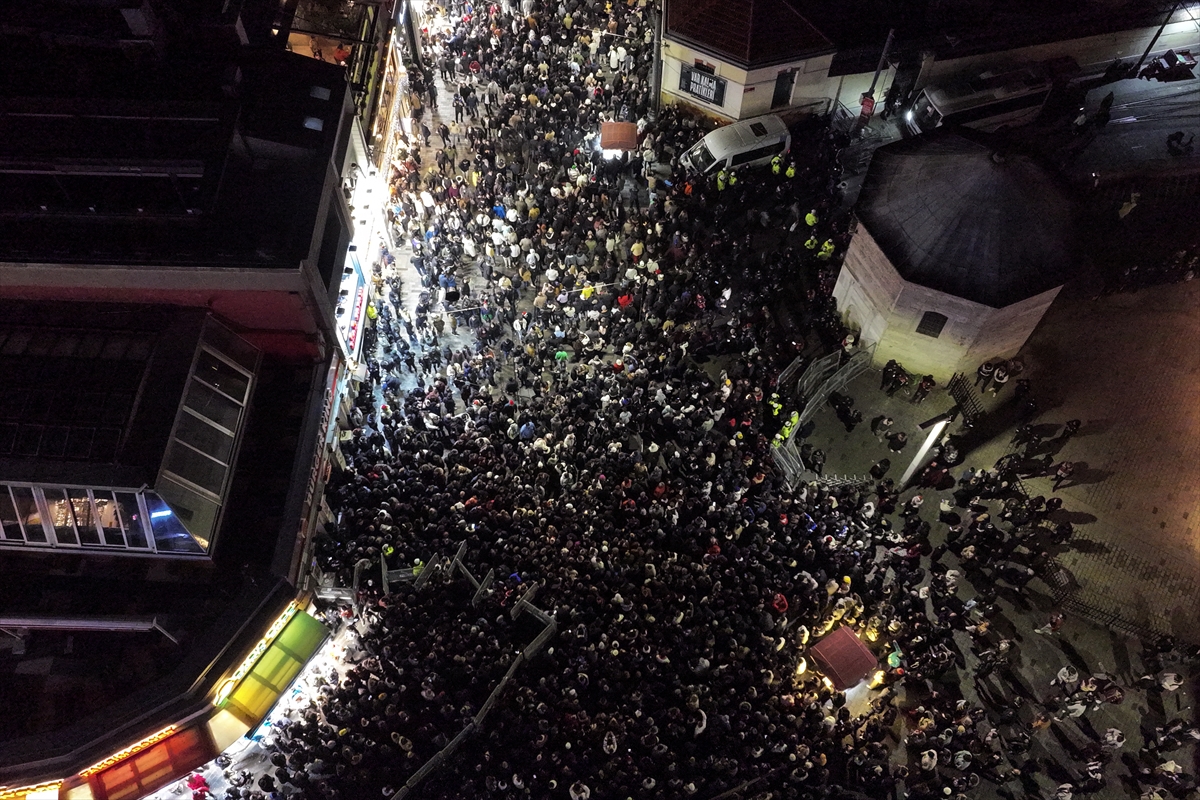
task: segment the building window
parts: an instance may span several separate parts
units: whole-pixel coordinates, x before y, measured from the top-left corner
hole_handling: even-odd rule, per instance
[[[925,312],[916,330],[917,333],[935,338],[939,337],[948,319],[945,315],[935,312]]]

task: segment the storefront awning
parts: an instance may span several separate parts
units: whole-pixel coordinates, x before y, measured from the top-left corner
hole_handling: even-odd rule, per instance
[[[296,614],[223,703],[221,707],[251,727],[256,727],[329,634],[327,628],[308,614],[302,612]]]
[[[842,691],[856,684],[876,668],[877,659],[850,628],[843,626],[825,637],[809,649],[820,672],[830,679],[836,689]]]
[[[600,144],[602,150],[634,150],[637,146],[637,124],[626,122],[602,122],[600,130],[601,137]]]

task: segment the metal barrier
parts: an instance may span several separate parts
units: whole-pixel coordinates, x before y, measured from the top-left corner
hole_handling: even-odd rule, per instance
[[[480,730],[488,715],[511,684],[518,669],[532,658],[557,634],[558,626],[554,616],[533,605],[539,589],[538,583],[532,583],[514,605],[510,613],[514,620],[526,612],[544,624],[542,630],[515,658],[503,677],[493,689],[473,719],[449,743],[414,772],[401,788],[391,795],[390,800],[405,800],[419,784],[446,764],[468,738]],[[479,581],[462,562],[467,545],[464,540],[453,558],[445,557],[434,559],[422,569],[386,570],[386,560],[381,556],[381,567],[386,577],[385,583],[410,582],[418,589],[433,580],[449,581],[458,576],[464,577],[474,590],[471,602],[473,606],[489,593],[494,579],[494,570],[489,570],[483,581]]]
[[[955,373],[947,384],[947,391],[959,406],[966,422],[973,424],[985,413],[979,402],[975,387],[963,373]]]
[[[870,479],[856,476],[821,476],[810,470],[800,457],[798,448],[799,430],[807,424],[826,401],[831,393],[845,387],[851,381],[871,367],[875,347],[874,343],[866,347],[855,350],[844,364],[841,363],[842,351],[836,351],[810,364],[798,383],[797,391],[806,401],[787,440],[773,450],[773,458],[792,486],[802,482],[814,482],[833,487],[853,484],[865,485],[870,483]],[[820,381],[819,388],[802,391],[803,386],[814,387]]]

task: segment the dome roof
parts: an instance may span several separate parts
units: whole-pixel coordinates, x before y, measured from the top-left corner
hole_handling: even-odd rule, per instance
[[[857,216],[903,278],[911,282],[995,308],[1004,307],[1065,283],[1074,274],[1072,205],[1047,172],[1027,156],[998,153],[981,138],[950,130],[935,132],[882,146],[875,153],[859,198]]]

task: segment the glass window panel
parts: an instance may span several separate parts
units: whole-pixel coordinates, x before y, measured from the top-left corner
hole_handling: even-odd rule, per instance
[[[24,541],[19,522],[19,516],[10,496],[8,487],[0,484],[0,533],[6,540],[24,543]]]
[[[148,359],[153,348],[154,343],[152,338],[148,336],[137,336],[131,341],[130,346],[126,354],[128,358],[143,361]]]
[[[131,342],[131,337],[126,334],[116,333],[108,335],[100,354],[100,358],[116,360],[124,358],[127,350]]]
[[[57,338],[55,334],[51,333],[34,333],[31,337],[27,346],[25,355],[30,356],[43,356],[48,355],[54,344]]]
[[[80,334],[72,332],[66,332],[61,334],[51,351],[51,354],[57,357],[68,357],[73,355],[80,342]]]
[[[206,456],[179,443],[172,443],[164,460],[163,468],[188,481],[219,496],[222,492],[226,471],[226,467]]]
[[[10,335],[5,341],[3,349],[3,353],[7,355],[23,355],[31,339],[31,332],[27,329],[18,329],[12,331]]]
[[[98,422],[107,395],[102,392],[88,392],[81,395],[80,399],[75,408],[75,422],[90,424]]]
[[[156,486],[156,491],[175,513],[181,523],[185,525],[192,538],[207,551],[214,534],[220,505],[192,490],[164,477]]]
[[[115,392],[109,395],[105,403],[102,418],[103,424],[123,426],[133,403],[133,395],[125,392]]]
[[[40,447],[43,431],[43,426],[39,425],[22,425],[18,434],[15,450],[16,454],[22,456],[34,456],[38,454]]]
[[[179,510],[192,516],[188,509],[174,509],[165,502],[163,498],[153,492],[146,492],[145,498],[155,539],[156,549],[161,552],[191,553],[203,553],[203,549],[191,535],[182,515],[175,512]]]
[[[142,526],[144,521],[135,495],[131,493],[121,492],[116,492],[115,496],[120,510],[120,515],[126,529],[128,546],[132,548],[147,548],[149,544]]]
[[[62,545],[78,545],[71,505],[68,501],[64,490],[55,488],[44,488],[43,492],[49,517],[57,542]]]
[[[0,394],[0,419],[20,419],[24,407],[26,390],[10,388]],[[10,376],[17,374],[10,370],[3,370],[7,382]]]
[[[97,358],[103,350],[105,339],[104,334],[99,332],[89,332],[84,335],[77,349],[76,355],[80,358],[89,360]]]
[[[101,428],[96,431],[91,450],[91,460],[98,462],[110,462],[116,459],[117,452],[121,431],[113,428]]]
[[[100,523],[104,538],[104,544],[118,546],[127,546],[123,533],[118,508],[111,491],[94,491],[94,495],[98,519]]]
[[[192,381],[189,388],[185,402],[186,406],[206,418],[231,431],[236,430],[237,423],[241,412],[241,408],[215,391],[197,381]]]
[[[244,374],[207,351],[201,351],[197,361],[194,374],[208,385],[217,389],[240,403],[244,402],[250,379]]]
[[[51,400],[51,409],[50,414],[52,419],[56,421],[65,421],[73,418],[79,397],[75,392],[68,390],[60,390],[55,393]]]
[[[75,520],[81,544],[98,545],[102,543],[97,524],[97,516],[95,508],[85,489],[68,489],[67,493]]]
[[[223,463],[228,463],[233,449],[233,437],[210,424],[206,421],[187,412],[180,415],[178,424],[175,434],[176,438],[212,456]]]
[[[23,524],[27,541],[35,543],[46,543],[47,539],[41,523],[41,517],[31,489],[26,487],[11,487],[12,495],[18,517]]]
[[[211,319],[206,323],[202,337],[203,341],[209,343],[218,351],[249,371],[254,371],[258,360],[258,350],[246,341],[218,323],[214,323]]]
[[[5,455],[11,453],[16,442],[18,426],[12,423],[0,424],[0,455]]]
[[[68,439],[65,454],[66,458],[79,459],[87,459],[91,451],[95,429],[88,427],[72,427]]]
[[[69,431],[70,429],[64,426],[50,426],[45,429],[39,454],[44,457],[60,457],[65,453]]]

